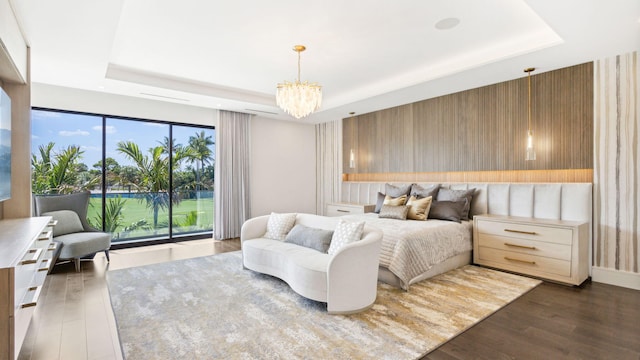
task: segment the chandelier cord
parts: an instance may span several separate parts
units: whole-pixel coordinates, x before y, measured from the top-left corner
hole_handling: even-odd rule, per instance
[[[299,50],[297,50],[298,56],[298,78],[297,80],[299,84],[300,82],[301,74],[300,76],[301,70],[300,71],[301,64],[300,66],[301,60],[301,51]]]

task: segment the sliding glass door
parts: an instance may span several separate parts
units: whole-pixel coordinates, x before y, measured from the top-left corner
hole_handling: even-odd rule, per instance
[[[34,109],[32,113],[32,144],[33,192],[39,194],[54,194],[88,190],[92,192],[88,219],[95,226],[111,233],[115,243],[182,240],[186,237],[203,237],[212,235],[214,223],[214,196],[215,130],[211,127],[204,127],[84,114],[71,113],[40,109]]]

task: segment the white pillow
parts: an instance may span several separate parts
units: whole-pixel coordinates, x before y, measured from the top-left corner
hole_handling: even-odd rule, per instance
[[[272,212],[268,220],[267,226],[267,230],[264,236],[266,238],[277,240],[284,240],[286,236],[295,224],[296,217],[297,213],[280,214]]]
[[[345,221],[340,219],[333,234],[330,246],[328,250],[328,254],[332,255],[338,252],[341,248],[350,243],[358,241],[361,239],[364,227],[365,222],[353,222]]]

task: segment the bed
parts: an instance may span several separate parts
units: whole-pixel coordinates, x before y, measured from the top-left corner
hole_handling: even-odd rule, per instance
[[[425,221],[381,219],[374,213],[360,215],[347,215],[351,218],[366,221],[383,230],[383,240],[380,257],[379,280],[408,291],[411,284],[472,262],[472,221],[453,222],[438,220],[429,220]],[[444,188],[462,190],[475,189],[469,212],[470,219],[476,214],[492,214],[551,219],[560,219],[592,222],[592,183],[453,183],[447,184],[419,183],[424,187],[439,185]],[[375,204],[378,199],[378,192],[385,193],[386,182],[343,182],[341,201],[350,203]]]
[[[358,215],[347,215],[351,220],[364,221],[382,230],[384,234],[380,254],[380,264],[379,279],[392,285],[408,290],[410,285],[431,276],[430,270],[436,265],[439,272],[446,271],[470,263],[472,246],[472,221],[456,222],[430,219],[426,221],[402,220],[379,218],[377,213],[369,213]]]

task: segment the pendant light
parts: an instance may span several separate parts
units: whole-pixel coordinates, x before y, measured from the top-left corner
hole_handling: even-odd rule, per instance
[[[525,161],[531,161],[536,160],[536,154],[533,143],[533,133],[531,127],[531,74],[536,68],[528,68],[524,70],[528,75],[528,128],[527,133],[526,152]]]

